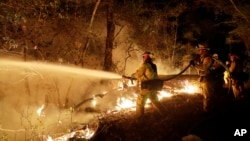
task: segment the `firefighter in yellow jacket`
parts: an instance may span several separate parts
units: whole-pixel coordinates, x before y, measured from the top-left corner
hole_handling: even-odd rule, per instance
[[[139,69],[134,73],[133,72],[132,77],[136,78],[138,82],[138,86],[140,87],[140,92],[139,92],[136,103],[136,116],[137,118],[141,118],[144,114],[144,107],[146,103],[147,99],[150,99],[152,103],[159,113],[162,115],[164,114],[165,110],[164,106],[159,102],[157,94],[157,90],[151,89],[152,88],[141,87],[142,86],[141,84],[146,81],[149,80],[157,79],[158,78],[157,67],[153,62],[153,54],[149,52],[144,52],[143,57],[143,62]]]
[[[231,63],[230,61],[229,71],[231,75],[230,78],[231,76],[231,87],[236,100],[238,100],[244,98],[245,94],[243,93],[245,93],[244,82],[245,77],[243,72],[243,61],[239,59],[239,56],[234,53],[230,53],[229,56]]]
[[[192,60],[191,59],[190,64],[192,64],[197,71],[199,76],[200,76],[200,80],[199,80],[201,85],[203,97],[203,110],[206,112],[211,110],[214,109],[215,105],[214,104],[215,96],[215,92],[214,90],[215,86],[215,82],[214,75],[213,77],[211,71],[212,69],[213,61],[212,57],[208,54],[209,49],[206,44],[199,44],[197,49],[199,57],[197,60]]]

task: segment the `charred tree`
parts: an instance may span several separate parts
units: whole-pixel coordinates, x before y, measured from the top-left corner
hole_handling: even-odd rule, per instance
[[[104,68],[102,68],[106,71],[111,71],[112,69],[112,56],[113,44],[115,28],[114,22],[113,5],[113,0],[107,0],[107,30],[106,47],[105,51]]]

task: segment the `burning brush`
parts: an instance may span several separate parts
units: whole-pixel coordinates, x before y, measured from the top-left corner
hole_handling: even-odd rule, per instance
[[[102,98],[112,92],[113,93],[124,93],[119,97],[117,98],[116,103],[116,104],[113,109],[109,109],[106,111],[100,111],[99,113],[98,120],[95,120],[93,124],[78,124],[76,128],[72,128],[72,130],[68,133],[60,135],[54,136],[54,139],[50,136],[48,136],[47,141],[65,141],[73,139],[84,139],[88,140],[94,137],[99,127],[99,122],[104,117],[121,113],[135,111],[137,95],[137,90],[135,86],[136,81],[132,83],[129,80],[126,84],[126,81],[119,81],[118,86],[118,88],[112,90],[104,93],[102,94],[96,94],[91,97],[84,100],[79,103],[72,108],[78,108],[88,101],[91,101],[94,107],[95,107],[96,103],[98,103],[99,98],[97,97]],[[200,89],[198,85],[187,80],[183,80],[181,81],[175,81],[177,86],[167,87],[167,83],[163,83],[162,89],[158,91],[158,96],[159,100],[163,100],[165,98],[170,98],[174,95],[178,95],[180,93],[191,94],[200,93]],[[150,101],[148,100],[146,105],[145,108],[150,107]],[[168,82],[173,84],[175,84],[172,82]],[[43,110],[40,110],[40,114],[41,112]]]
[[[91,125],[91,127],[88,126],[90,125],[78,125],[78,128],[77,128],[70,132],[66,134],[64,134],[60,136],[53,138],[50,136],[48,136],[47,141],[61,141],[78,140],[83,139],[87,140],[91,139],[94,135],[99,126],[98,122],[95,123],[97,124]]]

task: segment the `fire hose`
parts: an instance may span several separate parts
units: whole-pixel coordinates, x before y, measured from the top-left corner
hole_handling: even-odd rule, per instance
[[[142,88],[147,88],[159,90],[162,89],[163,85],[164,80],[165,81],[168,81],[176,78],[181,75],[191,66],[193,65],[191,64],[188,65],[181,71],[177,74],[171,75],[170,77],[161,79],[156,79],[144,81],[141,85]],[[95,95],[93,96],[95,97],[91,97],[82,101],[74,106],[73,109],[78,108],[83,104],[88,101],[90,101],[94,99],[96,97],[101,97],[101,98],[105,96],[105,94],[97,94]],[[217,62],[222,66],[226,69],[225,70],[229,72],[228,67],[221,61],[217,59],[212,57],[213,60]],[[128,76],[122,75],[123,78],[131,80],[131,82],[132,84],[134,80],[138,80],[136,78]],[[229,86],[231,85],[229,80]],[[229,89],[230,91],[230,88]]]
[[[160,79],[157,80],[162,81],[168,81],[177,77],[183,74],[191,65],[190,63],[189,65],[185,67],[182,71],[177,74],[171,76],[171,77]],[[136,78],[128,76],[123,75],[123,78],[130,79],[131,81],[136,80]],[[150,81],[152,80],[148,80],[146,81]]]
[[[159,79],[155,79],[144,81],[141,83],[141,87],[144,88],[154,89],[158,90],[162,88],[163,87],[163,83],[164,81],[168,81],[173,79],[183,74],[191,65],[190,63],[188,66],[187,66],[181,71],[177,74],[171,76],[171,77],[161,79],[157,78]],[[136,78],[123,75],[122,77],[127,79],[131,80],[131,83],[133,83],[133,80],[136,80]]]
[[[192,66],[191,62],[188,66],[187,66],[181,71],[177,74],[170,76],[172,77],[158,79],[148,80],[141,83],[141,87],[144,88],[154,89],[158,90],[162,88],[163,87],[163,83],[164,81],[168,81],[174,79],[179,76],[183,74],[190,66]],[[218,63],[223,67],[224,67],[227,72],[229,73],[229,78],[230,76],[230,75],[228,67],[220,60],[213,57],[212,58],[213,60]],[[123,74],[123,78],[130,79],[132,83],[134,81],[132,80],[136,80],[137,79],[133,77],[125,76]],[[231,86],[231,82],[229,80],[229,84],[230,85],[228,86]],[[229,89],[228,93],[230,91],[230,87],[229,88]]]
[[[183,74],[192,64],[189,64],[189,65],[185,67],[182,71],[177,74],[174,75],[168,78],[164,79],[161,80],[166,81],[167,81],[175,78]]]

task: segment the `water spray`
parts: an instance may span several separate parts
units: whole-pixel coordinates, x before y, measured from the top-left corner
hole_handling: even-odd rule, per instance
[[[1,68],[0,69],[8,68],[12,67],[16,67],[25,69],[36,70],[36,72],[41,71],[52,72],[59,73],[57,72],[62,72],[75,75],[91,77],[97,78],[112,79],[120,79],[123,77],[120,75],[115,73],[99,70],[90,69],[82,68],[74,66],[70,66],[54,64],[51,63],[35,62],[22,61],[14,60],[0,59],[0,64]]]

